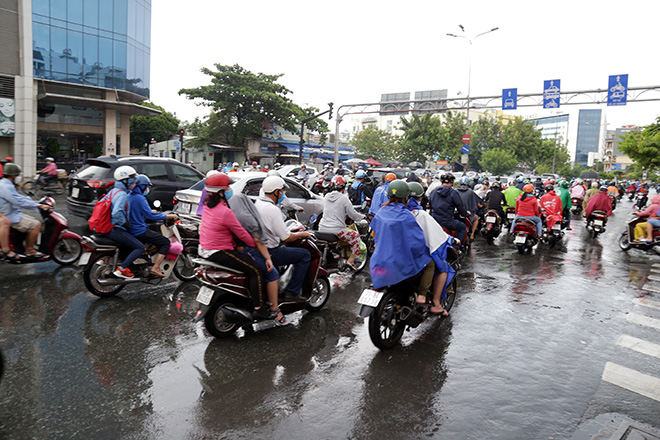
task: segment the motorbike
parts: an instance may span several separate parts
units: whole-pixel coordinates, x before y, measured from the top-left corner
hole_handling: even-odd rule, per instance
[[[314,215],[310,218],[311,232],[317,241],[315,242],[322,254],[321,263],[321,267],[325,268],[329,273],[335,273],[345,270],[346,266],[346,262],[350,256],[350,246],[344,241],[339,239],[335,234],[319,232],[318,229],[323,212],[318,217]],[[364,219],[354,223],[348,220],[349,225],[347,227],[356,231],[360,234],[360,255],[356,260],[354,273],[360,273],[367,265],[368,259],[373,251],[373,241],[368,219]]]
[[[582,210],[583,208],[582,206],[583,200],[576,197],[573,197],[571,200],[572,205],[571,208],[571,213],[574,215],[578,216],[582,214]]]
[[[456,211],[454,217],[465,224],[466,228],[465,234],[461,237],[457,237],[457,230],[450,230],[443,226],[442,227],[445,232],[449,235],[460,240],[461,240],[462,245],[467,251],[471,247],[472,241],[470,238],[472,227],[472,222],[470,216],[462,217]],[[460,252],[459,255],[461,261],[468,252]]]
[[[40,208],[39,210],[43,220],[39,241],[38,251],[45,255],[41,257],[34,257],[23,255],[18,262],[10,259],[4,261],[23,264],[43,262],[53,260],[61,265],[69,265],[75,262],[82,255],[82,248],[81,243],[82,237],[68,229],[68,222],[66,218],[55,211],[56,201],[50,197],[42,197],[37,203],[50,207],[48,209]],[[10,249],[18,254],[23,254],[25,251],[24,243],[27,233],[23,233],[11,228],[9,235]]]
[[[253,306],[247,276],[243,273],[205,259],[198,258],[193,261],[197,264],[196,277],[202,284],[196,299],[199,305],[193,322],[204,320],[205,329],[216,338],[225,338],[231,336],[241,327],[251,328],[254,323],[271,319],[253,315]],[[286,244],[287,246],[300,247],[308,250],[311,255],[311,263],[303,284],[301,300],[297,301],[281,298],[278,305],[284,315],[305,309],[311,312],[319,311],[324,307],[330,296],[329,274],[321,265],[322,253],[311,238],[304,238]],[[292,266],[287,267],[277,267],[280,274],[279,288],[281,293],[291,277]],[[289,230],[300,228],[302,225],[292,228],[289,224]]]
[[[652,249],[660,244],[660,228],[654,227],[652,235],[653,239],[653,242],[639,241],[634,241],[634,230],[636,225],[642,222],[646,222],[649,218],[645,217],[640,217],[634,214],[633,217],[628,221],[625,229],[622,233],[619,239],[619,247],[626,252],[631,249],[637,249],[647,251]]]
[[[507,207],[505,210],[506,219],[505,220],[505,225],[509,228],[511,224],[515,217],[515,207]]]
[[[368,328],[370,339],[375,346],[382,350],[391,348],[398,344],[405,330],[411,328],[415,328],[433,315],[429,311],[432,295],[427,295],[429,302],[425,304],[417,304],[415,291],[420,281],[420,276],[416,275],[397,284],[376,290],[369,288],[363,291],[358,301],[361,306],[359,317],[368,318]],[[444,309],[449,312],[454,304],[457,290],[457,279],[455,275],[441,296],[441,304]],[[459,253],[454,247],[447,247],[447,260],[456,271],[460,269]]]
[[[84,266],[83,279],[86,287],[93,294],[100,297],[107,297],[115,295],[123,289],[126,285],[140,283],[156,285],[173,273],[180,281],[190,281],[194,279],[193,264],[192,258],[184,249],[179,227],[174,220],[166,220],[160,227],[161,233],[171,241],[171,246],[168,254],[159,267],[160,271],[166,276],[163,278],[151,274],[150,269],[157,256],[158,247],[151,245],[147,246],[144,254],[133,262],[129,267],[131,271],[135,276],[129,279],[118,278],[113,273],[129,252],[114,241],[101,234],[83,237],[82,242],[83,252],[78,265]]]
[[[617,199],[615,195],[609,195],[610,200],[611,202],[612,210],[614,211],[616,208],[617,203]]]
[[[567,222],[563,219],[558,218],[554,218],[555,216],[544,214],[542,217],[544,227],[543,228],[543,234],[542,238],[543,242],[547,244],[551,249],[563,238],[564,234],[563,230]]]
[[[324,196],[331,191],[331,179],[326,179],[324,175],[320,175],[319,177],[312,187],[312,192],[316,194]]]
[[[531,254],[532,248],[538,244],[540,238],[537,234],[536,223],[532,220],[520,216],[516,221],[514,228],[514,243],[519,254]]]
[[[591,236],[595,238],[606,230],[605,225],[606,227],[608,217],[606,212],[598,210],[594,210],[587,219],[586,227]]]
[[[497,238],[501,232],[502,226],[502,221],[497,211],[491,209],[486,212],[484,219],[484,224],[481,230],[482,235],[486,238],[486,240],[489,245],[493,245],[495,238]]]
[[[61,195],[65,193],[66,186],[62,179],[59,176],[57,179],[49,180],[47,184],[42,183],[40,180],[40,174],[36,174],[33,179],[27,179],[20,184],[19,187],[22,193],[31,197],[36,195],[40,192],[48,194],[53,193],[57,195]]]
[[[646,193],[638,193],[636,197],[634,202],[633,209],[641,210],[645,208],[648,198]]]

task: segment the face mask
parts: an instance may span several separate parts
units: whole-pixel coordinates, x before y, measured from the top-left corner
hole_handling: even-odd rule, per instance
[[[14,180],[14,184],[17,185],[22,181],[22,176],[18,175],[19,176],[16,176]]]
[[[143,195],[146,196],[150,193],[150,188],[148,187],[143,191]]]
[[[277,204],[283,203],[282,202],[284,199],[284,191],[282,191],[279,198],[278,197]]]
[[[228,201],[231,197],[233,194],[233,189],[229,188],[231,189],[225,191],[224,194],[224,199]]]

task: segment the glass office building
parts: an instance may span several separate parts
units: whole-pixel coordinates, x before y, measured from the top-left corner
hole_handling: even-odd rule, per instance
[[[604,125],[601,121],[603,117],[603,110],[591,110],[585,109],[579,111],[576,147],[576,155],[575,162],[587,166],[589,157],[589,153],[597,153],[601,150],[600,146],[603,138],[601,135]]]
[[[33,72],[35,79],[43,79],[83,85],[123,90],[149,98],[151,14],[150,0],[32,0],[33,44]]]

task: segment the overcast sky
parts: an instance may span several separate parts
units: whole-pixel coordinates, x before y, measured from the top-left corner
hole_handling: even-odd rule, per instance
[[[519,1],[446,0],[442,1],[337,0],[333,1],[252,1],[154,0],[152,5],[151,80],[151,100],[186,121],[208,114],[208,110],[177,94],[178,90],[208,84],[210,77],[200,73],[200,68],[238,64],[254,73],[285,74],[279,81],[293,92],[290,99],[302,106],[313,105],[325,111],[328,101],[340,105],[379,101],[381,93],[412,92],[447,88],[449,97],[467,93],[469,40],[445,36],[449,32],[472,37],[495,27],[500,29],[473,40],[472,57],[471,96],[500,95],[503,88],[518,88],[518,94],[542,92],[544,80],[560,79],[562,92],[606,88],[609,75],[629,74],[629,87],[660,85],[660,58],[657,54],[660,31],[657,24],[660,0],[629,0],[625,2],[582,0],[543,2],[531,0]],[[588,106],[562,106],[561,110],[572,113],[581,108],[600,108],[605,110],[609,129],[629,124],[648,125],[660,115],[660,101],[648,103],[629,103],[626,107]],[[551,116],[551,109],[527,108],[517,113]],[[660,92],[651,92],[641,96],[660,98]]]

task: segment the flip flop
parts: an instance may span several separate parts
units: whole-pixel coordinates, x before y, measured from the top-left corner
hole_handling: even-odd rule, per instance
[[[435,307],[431,307],[429,310],[429,314],[430,313],[433,315],[445,317],[450,315],[448,311],[443,309],[441,312],[433,312],[431,309]]]
[[[39,259],[45,257],[46,255],[38,251],[33,254],[25,254],[25,257],[30,258],[34,258]]]
[[[21,264],[22,262],[22,258],[25,258],[22,255],[10,250],[9,252],[4,252],[0,251],[0,261],[6,261],[13,264]],[[15,254],[11,256],[7,255],[13,252]]]

